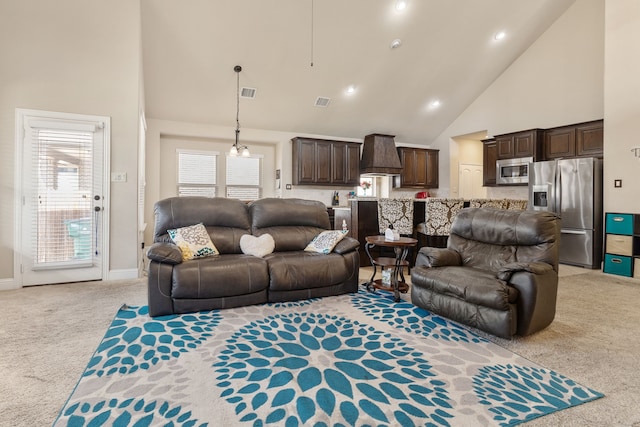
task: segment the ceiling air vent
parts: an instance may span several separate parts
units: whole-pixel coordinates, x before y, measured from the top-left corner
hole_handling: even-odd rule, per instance
[[[330,98],[322,97],[318,97],[315,102],[315,106],[318,107],[326,107],[328,106],[330,102]]]
[[[254,99],[256,96],[257,89],[256,88],[242,87],[241,89],[240,96],[243,98],[247,98]]]

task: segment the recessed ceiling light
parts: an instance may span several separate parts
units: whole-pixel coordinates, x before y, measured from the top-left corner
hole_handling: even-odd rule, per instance
[[[494,39],[497,40],[501,40],[505,38],[506,37],[506,33],[503,31],[499,31],[494,35]]]
[[[353,85],[351,85],[346,89],[346,93],[348,94],[352,94],[355,93],[356,89],[357,88]]]
[[[440,107],[441,103],[439,100],[434,100],[428,105],[433,109]]]
[[[398,11],[402,11],[406,9],[408,5],[408,2],[405,0],[398,0],[395,5],[395,9]]]
[[[391,49],[395,49],[399,47],[401,44],[402,43],[400,39],[395,39],[391,42],[390,47]]]

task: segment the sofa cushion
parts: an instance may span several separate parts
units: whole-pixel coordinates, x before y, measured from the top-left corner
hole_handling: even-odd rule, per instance
[[[320,202],[293,198],[289,199],[266,198],[254,201],[248,206],[252,221],[251,234],[258,236],[266,233],[271,234],[275,242],[275,252],[290,251],[302,251],[313,238],[321,232],[331,228],[326,206]]]
[[[346,281],[353,273],[349,268],[348,264],[343,256],[335,253],[326,254],[299,251],[295,252],[275,252],[264,257],[268,262],[270,281],[268,289],[278,291],[285,291],[332,286]]]
[[[305,248],[304,250],[308,252],[314,252],[326,254],[331,253],[336,245],[345,237],[346,237],[347,231],[337,230],[327,230],[320,233],[315,237],[312,240]]]
[[[172,276],[172,289],[171,296],[176,299],[205,298],[219,298],[254,293],[267,288],[269,282],[268,277],[267,263],[264,259],[245,254],[229,254],[187,261],[174,266]]]
[[[412,271],[412,285],[428,290],[437,294],[442,294],[480,306],[501,310],[510,310],[510,304],[515,303],[518,297],[518,290],[497,279],[494,272],[477,268],[461,267],[454,267],[441,267],[437,268],[415,267]],[[439,313],[445,315],[447,313]]]
[[[167,231],[171,239],[180,249],[183,260],[190,260],[210,256],[217,255],[219,252],[212,242],[208,233],[203,224],[199,223],[194,225],[168,230]]]
[[[167,233],[168,229],[174,229],[199,223],[203,223],[211,239],[220,253],[225,254],[242,254],[239,243],[242,235],[251,233],[251,221],[246,203],[236,199],[199,197],[173,197],[157,201],[154,208],[155,215],[154,242],[170,242],[171,240]]]

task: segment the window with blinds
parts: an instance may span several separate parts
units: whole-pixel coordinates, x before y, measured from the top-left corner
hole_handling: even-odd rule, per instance
[[[45,266],[50,264],[82,260],[91,260],[94,240],[93,196],[93,132],[81,130],[49,129],[37,127],[31,127],[32,157],[32,164],[37,166],[37,173],[32,174],[32,183],[35,211],[35,224],[32,229],[35,253],[35,265]]]
[[[217,162],[218,152],[208,151],[177,150],[177,186],[178,184],[177,192],[178,196],[193,196],[216,197],[216,190]]]
[[[261,166],[262,156],[240,157],[226,156],[226,197],[244,200],[258,200],[261,196]]]

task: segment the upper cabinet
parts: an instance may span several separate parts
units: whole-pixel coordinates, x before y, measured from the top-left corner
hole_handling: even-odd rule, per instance
[[[292,139],[293,156],[292,161],[293,165],[292,176],[293,185],[340,186],[354,186],[359,184],[360,144],[342,141],[325,140],[311,138],[297,137]]]
[[[549,160],[560,158],[583,157],[603,157],[603,121],[600,120],[555,128],[545,130],[543,147],[544,159]]]
[[[496,161],[504,159],[532,157],[534,161],[551,160],[561,158],[592,157],[603,158],[603,120],[597,120],[588,122],[546,129],[535,129],[494,136],[495,138],[483,140],[483,186],[497,186],[496,175]]]
[[[482,140],[483,144],[483,186],[496,186],[497,169],[496,171],[497,152],[497,144],[495,139]]]
[[[396,188],[437,188],[439,184],[438,178],[439,170],[439,165],[438,160],[439,154],[439,150],[427,149],[422,149],[407,147],[399,147],[397,148],[403,170],[399,176],[394,176],[393,185]]]
[[[507,159],[514,158],[533,157],[535,161],[540,160],[540,156],[542,151],[542,145],[543,131],[539,128],[530,130],[495,136],[497,152],[497,159]]]

